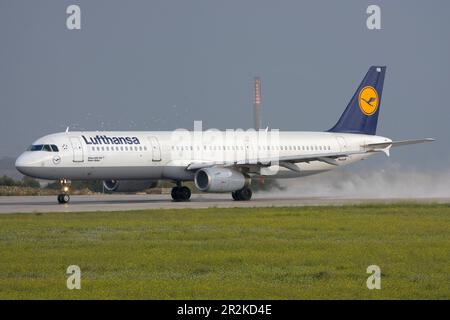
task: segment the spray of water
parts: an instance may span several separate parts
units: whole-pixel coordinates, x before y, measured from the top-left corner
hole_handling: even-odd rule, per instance
[[[277,197],[331,197],[354,198],[441,198],[450,197],[450,169],[442,171],[426,171],[413,168],[405,168],[398,165],[391,165],[382,169],[355,170],[347,169],[341,169],[313,176],[294,179],[282,179],[276,181],[268,191],[261,191],[262,194],[267,193],[273,196],[275,193]]]

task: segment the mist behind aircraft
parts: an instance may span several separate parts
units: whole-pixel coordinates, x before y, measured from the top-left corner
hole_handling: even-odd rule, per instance
[[[438,171],[418,169],[414,167],[404,167],[400,165],[391,163],[391,165],[368,168],[341,168],[337,170],[319,175],[306,177],[299,179],[276,180],[279,188],[275,187],[266,192],[262,190],[262,194],[267,194],[267,196],[275,196],[280,198],[287,197],[333,197],[374,199],[381,198],[403,198],[407,199],[432,198],[446,198],[450,197],[450,170],[442,171]]]

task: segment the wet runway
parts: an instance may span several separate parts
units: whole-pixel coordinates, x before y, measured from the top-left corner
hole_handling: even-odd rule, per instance
[[[283,197],[266,194],[255,194],[251,201],[232,201],[230,194],[193,194],[190,202],[173,202],[169,195],[111,195],[71,196],[71,200],[69,204],[62,205],[57,203],[56,196],[22,196],[0,197],[0,214],[15,213],[63,212],[109,211],[141,210],[152,209],[209,208],[250,207],[284,207],[318,205],[339,205],[352,204],[375,203],[415,202],[436,203],[450,203],[450,198],[400,199],[402,198],[382,199],[377,199],[318,197]]]

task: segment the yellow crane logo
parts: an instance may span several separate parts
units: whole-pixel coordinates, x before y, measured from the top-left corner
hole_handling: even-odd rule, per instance
[[[358,100],[360,109],[365,115],[370,116],[374,114],[377,110],[379,105],[379,101],[378,94],[376,90],[376,89],[371,86],[366,86],[360,91]]]

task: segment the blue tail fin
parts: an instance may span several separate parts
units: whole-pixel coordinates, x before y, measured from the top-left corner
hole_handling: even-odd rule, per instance
[[[338,121],[333,128],[328,131],[331,132],[357,133],[374,135],[376,132],[377,122],[379,113],[386,67],[384,66],[371,66],[345,110]]]

